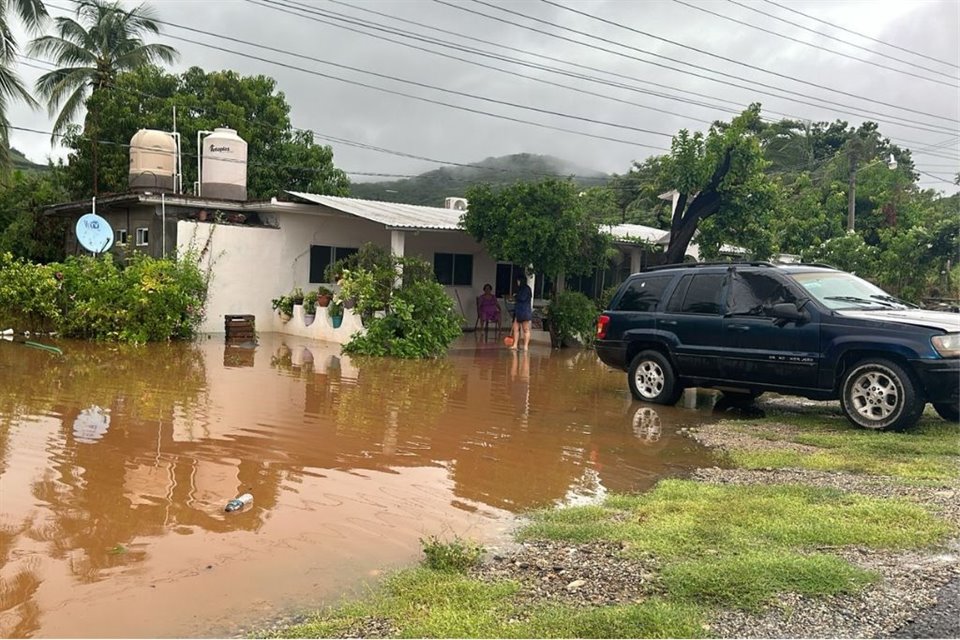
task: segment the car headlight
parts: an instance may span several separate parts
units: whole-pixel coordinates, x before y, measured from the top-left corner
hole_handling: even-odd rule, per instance
[[[943,357],[960,357],[960,333],[949,333],[942,335],[935,336],[930,340],[937,352]]]

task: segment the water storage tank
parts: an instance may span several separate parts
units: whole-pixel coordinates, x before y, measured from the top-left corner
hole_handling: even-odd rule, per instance
[[[172,135],[164,131],[143,129],[136,132],[131,139],[130,148],[129,185],[130,191],[144,191],[172,193],[175,189],[176,167],[176,142]]]
[[[247,143],[237,135],[235,130],[227,128],[217,128],[202,141],[202,164],[201,193],[203,197],[230,200],[245,201],[247,194],[246,184],[247,180]]]

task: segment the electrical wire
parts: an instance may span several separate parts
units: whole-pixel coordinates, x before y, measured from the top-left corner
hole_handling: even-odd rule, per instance
[[[539,0],[544,3],[594,20],[602,23],[619,27],[635,33],[731,63],[805,85],[856,99],[867,99],[860,95],[802,79],[767,69],[669,39],[592,14],[562,4],[553,0]],[[633,47],[592,34],[567,27],[518,12],[494,5],[484,0],[470,0],[475,3],[490,7],[495,7],[502,11],[523,17],[605,42],[633,49]],[[913,109],[870,98],[871,102],[913,113],[943,120],[953,123],[960,123],[957,119]],[[780,87],[780,91],[788,91]],[[689,66],[696,66],[683,62]],[[735,77],[728,74],[720,74]]]
[[[957,84],[957,77],[947,73],[866,48],[811,28],[764,11],[736,0],[726,0],[732,4],[787,24],[794,26],[822,37],[837,41],[849,46],[920,69],[948,78],[953,82],[948,83],[930,78],[861,58],[777,32],[743,20],[705,9],[682,0],[673,1],[701,11],[706,12],[721,18],[820,50],[888,70],[956,88]]]
[[[909,49],[878,39],[819,18],[771,0],[762,0],[765,2],[782,9],[837,29],[872,41],[893,48],[933,61],[956,68],[960,69],[960,65],[934,57]]]

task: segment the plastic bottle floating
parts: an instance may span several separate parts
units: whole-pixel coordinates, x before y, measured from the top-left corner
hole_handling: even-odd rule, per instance
[[[253,503],[253,496],[249,493],[244,493],[238,497],[229,501],[226,505],[224,509],[225,512],[232,512],[241,510]]]

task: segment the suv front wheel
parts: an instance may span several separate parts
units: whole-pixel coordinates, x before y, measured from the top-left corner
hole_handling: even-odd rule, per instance
[[[678,401],[684,389],[678,384],[672,363],[661,353],[654,350],[647,350],[638,354],[632,361],[628,371],[628,382],[631,393],[638,400],[659,404],[672,405]]]
[[[909,374],[899,364],[883,359],[860,361],[850,368],[843,378],[841,390],[841,407],[847,418],[857,426],[877,430],[903,430],[914,426],[922,413],[924,402],[918,396],[917,388]]]

